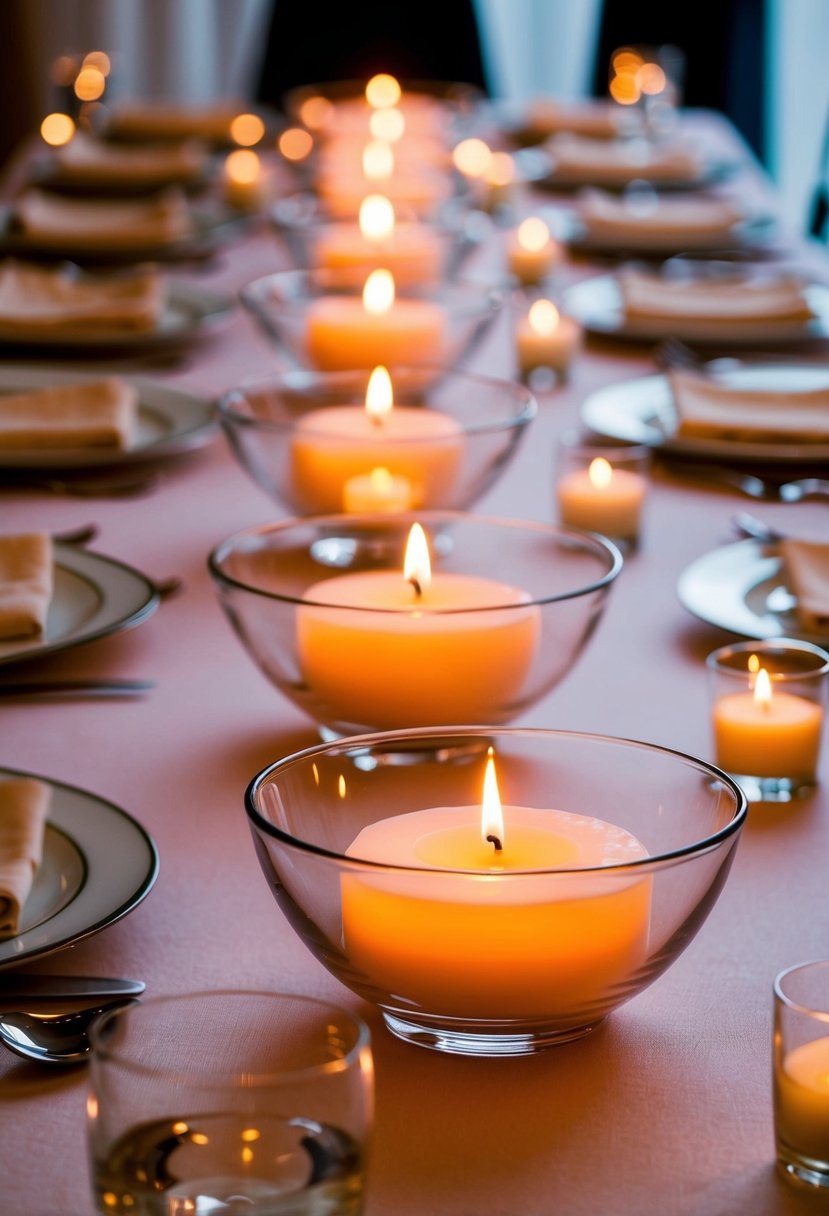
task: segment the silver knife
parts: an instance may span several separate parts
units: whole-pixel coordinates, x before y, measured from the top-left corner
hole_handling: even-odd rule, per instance
[[[92,998],[115,996],[137,996],[144,992],[145,985],[143,981],[117,978],[35,974],[11,974],[7,976],[0,974],[0,1001],[38,999]]]

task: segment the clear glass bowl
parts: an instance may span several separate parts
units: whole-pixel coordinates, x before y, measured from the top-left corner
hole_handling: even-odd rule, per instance
[[[609,1013],[653,982],[679,955],[701,927],[725,882],[746,814],[746,798],[734,780],[702,760],[646,743],[561,731],[498,729],[480,726],[367,734],[311,748],[273,763],[253,780],[246,794],[246,809],[260,865],[281,909],[306,946],[342,983],[379,1007],[390,1031],[411,1043],[447,1052],[484,1056],[527,1054],[586,1035]],[[478,819],[487,749],[493,748],[503,810],[502,853],[483,841]]]
[[[372,424],[364,414],[369,375],[368,371],[322,372],[299,371],[248,381],[224,395],[217,404],[220,422],[235,457],[250,476],[271,497],[299,516],[370,508],[362,501],[368,496],[372,508],[382,511],[424,507],[467,508],[495,483],[509,463],[538,407],[531,393],[522,386],[491,378],[436,369],[396,368],[393,375],[394,417],[402,425]],[[385,469],[391,477],[378,480],[377,469]]]
[[[325,265],[326,256],[341,264],[335,275],[344,285],[361,287],[370,270],[386,266],[385,247],[381,242],[375,252],[368,247],[362,257],[357,218],[346,219],[333,215],[316,194],[310,191],[291,195],[279,200],[271,209],[270,218],[275,231],[287,248],[294,263],[301,268]],[[431,219],[420,218],[416,208],[394,205],[396,223],[402,232],[423,233],[423,239],[413,241],[404,257],[395,276],[398,286],[436,283],[457,277],[468,255],[479,246],[489,230],[488,219],[479,212],[471,211],[462,199],[454,198],[441,205]],[[374,193],[383,194],[382,185]]]
[[[329,734],[485,721],[500,724],[514,719],[552,690],[571,668],[600,619],[611,585],[623,566],[619,550],[606,538],[545,524],[442,511],[382,515],[336,515],[281,521],[247,529],[222,542],[210,555],[209,565],[224,611],[252,657],[275,686]],[[403,575],[404,554],[411,526],[417,520],[430,538],[433,584],[419,596]]]
[[[454,366],[471,353],[485,335],[504,303],[503,290],[483,283],[457,281],[429,287],[397,289],[395,304],[414,305],[420,315],[415,322],[420,335],[415,344],[396,338],[354,336],[366,332],[354,315],[363,316],[361,286],[343,283],[338,273],[316,270],[295,270],[274,273],[251,282],[241,292],[242,301],[261,327],[294,366],[324,370],[346,370],[386,364],[404,364]],[[330,317],[322,327],[314,323],[332,299],[345,304],[350,316],[332,341]]]

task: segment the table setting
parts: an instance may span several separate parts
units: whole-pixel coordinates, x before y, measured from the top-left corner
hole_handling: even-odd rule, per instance
[[[787,232],[772,185],[722,116],[682,109],[669,76],[676,66],[640,48],[611,66],[609,99],[575,105],[550,97],[502,112],[468,88],[376,78],[296,89],[279,114],[238,102],[187,108],[125,102],[57,146],[36,133],[7,169],[2,198],[15,217],[0,237],[0,1087],[8,1109],[1,1157],[8,1202],[23,1213],[358,1213],[593,1212],[806,1216],[829,1185],[825,957],[829,672],[829,453],[825,251]]]

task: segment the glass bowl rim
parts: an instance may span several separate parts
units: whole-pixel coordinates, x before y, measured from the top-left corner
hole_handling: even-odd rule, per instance
[[[253,1089],[292,1082],[311,1077],[340,1073],[358,1060],[360,1053],[371,1046],[370,1030],[362,1017],[332,1000],[297,992],[244,988],[208,989],[155,995],[108,1010],[90,1026],[89,1036],[93,1049],[93,1058],[114,1064],[136,1075],[152,1076],[158,1080],[180,1081],[184,1075],[183,1069],[160,1069],[134,1060],[117,1047],[109,1048],[103,1042],[103,1033],[111,1022],[130,1016],[133,1009],[153,1011],[165,1005],[172,1005],[184,999],[209,1000],[218,997],[266,998],[270,1001],[290,1000],[313,1006],[318,1010],[336,1011],[339,1017],[350,1022],[354,1033],[354,1042],[344,1055],[302,1067],[286,1067],[274,1072],[244,1072],[245,1087]],[[236,1070],[215,1067],[215,1062],[208,1061],[203,1066],[191,1070],[191,1083],[202,1089],[217,1089],[240,1079]]]
[[[243,304],[250,310],[255,312],[263,309],[291,310],[312,300],[328,298],[324,291],[316,292],[308,291],[308,284],[314,275],[323,282],[328,278],[336,290],[333,295],[356,299],[361,297],[362,287],[337,282],[337,272],[314,267],[296,267],[271,272],[251,280],[242,287],[239,294]],[[503,283],[491,278],[482,279],[459,277],[434,285],[417,285],[395,284],[395,298],[431,300],[444,305],[459,316],[481,317],[498,313],[505,305],[508,293]],[[304,285],[302,294],[293,297],[282,295],[277,298],[261,298],[269,285],[286,283],[297,279]]]
[[[215,404],[220,420],[235,426],[276,434],[294,432],[296,424],[249,418],[234,408],[234,402],[248,391],[269,386],[291,388],[294,380],[298,389],[304,387],[302,382],[325,381],[367,380],[370,373],[365,369],[326,370],[306,368],[296,368],[247,378],[221,394]],[[427,364],[410,367],[404,364],[390,364],[388,369],[392,375],[411,372],[422,376],[434,373],[443,389],[455,379],[501,391],[508,390],[515,399],[516,413],[496,421],[471,423],[462,426],[462,435],[481,435],[509,431],[528,424],[538,413],[537,399],[527,387],[518,382],[444,366]],[[383,441],[394,448],[404,450],[408,446],[422,444],[423,438],[416,436],[405,438],[388,438]],[[348,437],[337,437],[345,444]],[[316,432],[324,437],[325,431]]]
[[[245,811],[251,824],[266,835],[302,852],[336,861],[343,866],[382,873],[395,872],[430,875],[469,874],[470,870],[439,869],[421,866],[394,865],[356,857],[352,858],[289,834],[268,821],[258,811],[254,800],[260,788],[267,783],[272,774],[339,747],[367,748],[376,743],[415,738],[420,739],[466,736],[518,735],[539,738],[553,735],[560,739],[585,740],[622,745],[677,758],[718,780],[720,785],[733,794],[736,805],[734,814],[727,824],[708,836],[684,846],[634,860],[602,866],[509,871],[504,878],[519,878],[523,876],[588,874],[593,877],[623,873],[651,872],[680,860],[709,851],[740,831],[747,817],[748,801],[744,791],[730,775],[709,762],[677,749],[625,737],[547,728],[503,728],[479,725],[466,726],[426,727],[355,735],[311,746],[272,762],[251,779],[244,794]]]
[[[427,609],[426,614],[436,617],[525,610],[530,607],[572,600],[610,586],[620,573],[624,563],[622,553],[612,540],[600,534],[532,520],[484,516],[468,512],[447,510],[402,511],[389,517],[370,514],[335,514],[288,518],[251,526],[233,534],[217,544],[208,555],[207,563],[210,574],[218,584],[240,590],[275,602],[336,610],[336,605],[252,586],[225,572],[220,565],[224,552],[231,552],[241,539],[273,532],[284,532],[294,527],[310,527],[327,524],[342,527],[346,533],[363,523],[390,526],[416,522],[433,523],[437,521],[458,522],[486,525],[493,524],[577,539],[597,556],[601,551],[610,562],[610,568],[599,578],[577,590],[510,603],[473,608]],[[399,617],[402,610],[371,607],[350,607],[342,609],[352,613],[373,614],[380,618],[393,615]],[[424,614],[424,608],[413,607],[412,611]]]

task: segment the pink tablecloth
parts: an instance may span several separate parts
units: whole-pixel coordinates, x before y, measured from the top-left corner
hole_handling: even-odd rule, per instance
[[[160,577],[179,574],[186,588],[141,627],[64,654],[48,665],[48,674],[156,677],[158,689],[132,702],[0,703],[0,763],[79,785],[123,806],[151,832],[161,852],[161,876],[147,900],[122,922],[40,964],[40,970],[142,976],[151,995],[225,985],[293,989],[329,996],[361,1011],[373,1029],[379,1093],[367,1216],[516,1216],[671,1213],[686,1216],[767,1216],[812,1210],[773,1171],[770,1071],[771,982],[787,964],[828,954],[829,753],[824,745],[821,789],[798,805],[752,809],[726,889],[695,942],[654,986],[621,1009],[593,1037],[534,1058],[488,1062],[442,1057],[391,1039],[376,1013],[336,983],[310,956],[279,913],[258,870],[241,802],[246,783],[264,764],[316,739],[313,727],[269,686],[231,633],[209,583],[205,557],[217,540],[280,513],[244,476],[220,437],[209,449],[167,470],[157,492],[137,500],[87,501],[22,490],[0,496],[2,530],[64,528],[94,520],[101,529],[94,547]],[[657,471],[648,505],[642,547],[629,558],[598,631],[572,674],[522,723],[631,736],[712,758],[703,659],[730,636],[689,616],[677,600],[676,578],[691,561],[732,539],[729,516],[746,502],[731,493]],[[3,1054],[0,1212],[28,1216],[91,1212],[84,1137],[84,1072],[48,1072]],[[577,420],[580,403],[590,390],[654,370],[646,350],[595,343],[578,363],[568,386],[543,396],[528,443],[479,511],[552,520],[555,435]],[[276,354],[240,310],[229,327],[176,367],[142,371],[213,396],[245,376],[276,368]],[[285,265],[286,254],[264,231],[227,251],[198,281],[233,291],[258,275]],[[826,528],[827,504],[763,505],[758,513],[780,528]],[[504,327],[475,361],[495,373],[512,373],[512,349]],[[564,268],[570,280],[596,269],[583,263]]]

